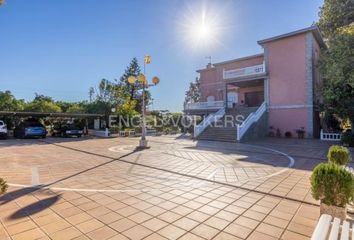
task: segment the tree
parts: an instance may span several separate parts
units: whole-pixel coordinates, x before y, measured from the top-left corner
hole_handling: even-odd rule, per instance
[[[354,133],[354,49],[354,2],[351,0],[326,0],[320,12],[319,26],[327,40],[328,49],[324,50],[319,63],[319,67],[320,71],[323,76],[323,81],[320,89],[323,97],[323,105],[325,110],[331,113],[333,113],[343,118],[349,118],[351,122],[353,135]]]
[[[137,95],[137,91],[141,89],[141,88],[137,82],[135,85],[133,85],[129,84],[128,80],[129,76],[132,76],[137,77],[141,72],[140,66],[139,66],[137,58],[133,58],[123,74],[120,79],[120,85],[121,85],[125,87],[127,92],[129,95],[131,100],[134,99],[136,99]]]
[[[321,88],[324,101],[324,108],[328,111],[337,114],[341,117],[350,119],[353,133],[354,133],[354,59],[354,24],[352,24],[347,27],[343,27],[339,30],[337,35],[330,40],[331,44],[329,49],[324,54],[320,62],[320,70],[324,77],[324,79]]]
[[[320,8],[320,12],[319,14],[320,18],[318,24],[319,27],[324,37],[328,39],[335,35],[337,30],[342,27],[350,25],[354,20],[354,0],[325,0],[324,5]]]
[[[185,95],[185,99],[184,104],[186,104],[195,102],[199,102],[201,97],[200,82],[201,81],[197,78],[196,77],[195,82],[191,82],[189,88],[186,92]]]
[[[4,92],[0,91],[0,111],[22,111],[24,108],[25,103],[24,100],[18,100],[14,97],[10,91],[6,91]]]
[[[124,73],[121,77],[117,85],[124,93],[125,91],[125,96],[130,98],[130,100],[136,100],[135,109],[135,111],[141,113],[142,105],[142,99],[143,99],[141,91],[142,87],[140,83],[138,82],[137,81],[134,85],[129,84],[128,80],[129,76],[133,76],[136,78],[141,72],[140,66],[139,66],[137,58],[133,58],[129,65],[126,69]],[[150,92],[147,90],[145,90],[145,105],[148,106],[151,102],[152,98]]]
[[[33,101],[26,104],[25,109],[26,111],[37,112],[60,112],[62,111],[59,105],[57,105],[51,97],[42,95],[36,93]]]

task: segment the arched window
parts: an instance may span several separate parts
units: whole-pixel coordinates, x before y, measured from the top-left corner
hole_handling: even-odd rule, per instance
[[[207,99],[207,105],[209,106],[213,105],[215,101],[215,97],[213,96],[208,96]]]

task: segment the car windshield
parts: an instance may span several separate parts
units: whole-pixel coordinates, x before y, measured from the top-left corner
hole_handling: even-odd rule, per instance
[[[67,124],[68,128],[75,130],[79,130],[80,129],[77,125],[73,124],[69,124],[68,126]]]

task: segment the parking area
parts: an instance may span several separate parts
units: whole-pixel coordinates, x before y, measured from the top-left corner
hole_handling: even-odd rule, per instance
[[[141,151],[134,150],[138,143],[138,138],[119,138],[103,139],[91,138],[10,139],[6,141],[0,141],[0,176],[6,179],[10,186],[8,193],[0,197],[0,216],[1,222],[0,239],[197,239],[308,239],[311,235],[319,215],[318,203],[311,198],[309,177],[314,166],[325,159],[328,143],[309,140],[288,140],[270,139],[244,144],[201,141],[196,142],[179,136],[149,137],[151,149]]]

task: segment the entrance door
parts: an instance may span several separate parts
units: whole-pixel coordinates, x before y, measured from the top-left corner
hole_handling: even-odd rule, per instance
[[[229,92],[228,95],[228,108],[232,108],[237,104],[238,100],[238,94],[235,92]]]
[[[264,92],[262,91],[258,91],[260,92],[251,92],[245,93],[245,104],[249,107],[257,107],[261,105],[263,103],[264,99]]]
[[[213,96],[208,96],[207,99],[207,105],[208,107],[213,106],[215,101],[215,97]]]

